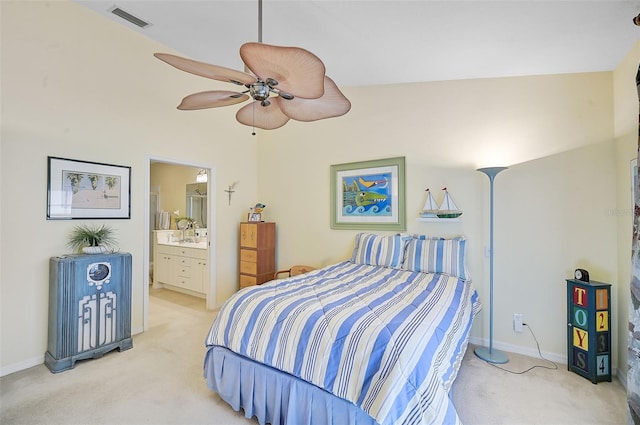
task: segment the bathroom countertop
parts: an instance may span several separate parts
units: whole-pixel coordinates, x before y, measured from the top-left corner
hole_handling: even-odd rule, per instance
[[[158,242],[158,244],[163,245],[175,246],[189,248],[203,249],[207,249],[207,241],[205,240],[206,241],[196,242],[176,242],[178,241],[172,242],[167,241],[163,242]]]

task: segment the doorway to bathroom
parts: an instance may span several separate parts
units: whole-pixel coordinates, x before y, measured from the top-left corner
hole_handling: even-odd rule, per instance
[[[215,308],[216,286],[214,269],[215,259],[215,169],[209,164],[195,163],[163,158],[148,157],[145,175],[145,191],[147,198],[145,205],[145,226],[146,240],[144,251],[143,327],[145,331],[149,329],[149,300],[150,294],[157,296],[159,292],[191,296],[202,299],[208,309]],[[171,299],[180,299],[180,297],[167,297]]]

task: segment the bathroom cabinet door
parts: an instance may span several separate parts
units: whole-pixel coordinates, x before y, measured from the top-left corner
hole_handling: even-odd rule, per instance
[[[156,263],[154,263],[154,281],[158,283],[165,283],[172,284],[177,281],[177,276],[174,256],[164,253],[160,252],[158,254]]]
[[[206,259],[198,259],[194,258],[192,261],[192,266],[191,289],[198,292],[206,293],[207,288],[209,279],[208,278],[208,264]]]

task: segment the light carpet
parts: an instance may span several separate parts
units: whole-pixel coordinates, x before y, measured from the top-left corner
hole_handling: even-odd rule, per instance
[[[197,424],[228,425],[257,424],[256,419],[245,419],[242,412],[235,412],[213,392],[208,389],[202,376],[204,353],[204,338],[216,313],[204,309],[204,300],[165,290],[150,289],[149,331],[134,336],[134,348],[121,352],[113,351],[100,358],[77,362],[74,369],[56,374],[41,365],[0,378],[0,424]],[[618,381],[595,384],[567,370],[565,365],[559,365],[557,370],[536,369],[521,375],[505,372],[477,358],[469,347],[453,389],[453,400],[464,425],[595,424],[621,425],[626,423],[626,393]],[[510,353],[510,362],[501,367],[520,372],[535,364],[549,365],[542,360]]]

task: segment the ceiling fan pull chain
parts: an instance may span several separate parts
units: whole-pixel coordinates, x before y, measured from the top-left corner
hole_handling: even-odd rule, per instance
[[[252,135],[254,136],[256,135],[255,130],[255,102],[254,102],[252,107],[253,115],[252,131]]]

